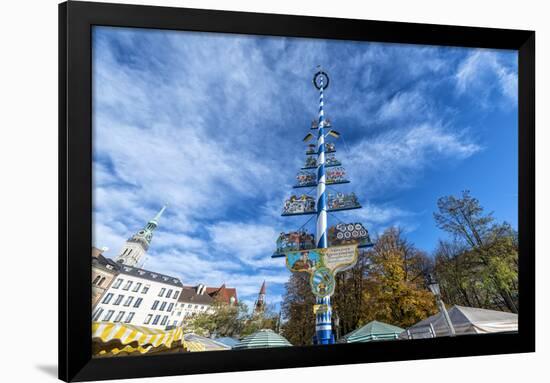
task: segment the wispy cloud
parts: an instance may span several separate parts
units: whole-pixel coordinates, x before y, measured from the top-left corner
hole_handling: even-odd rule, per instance
[[[363,165],[352,169],[351,174],[366,190],[375,191],[388,187],[395,188],[406,188],[419,177],[426,168],[437,166],[433,159],[463,159],[468,158],[482,149],[480,145],[471,141],[466,134],[466,130],[460,131],[446,129],[442,123],[429,124],[425,123],[403,129],[394,129],[361,141],[351,148],[350,162]]]
[[[461,62],[457,69],[455,77],[456,81],[456,88],[459,94],[463,95],[467,92],[472,96],[482,101],[484,106],[488,106],[489,98],[494,91],[500,94],[508,101],[516,104],[517,98],[517,56],[511,63],[504,60],[496,51],[481,49],[472,52]],[[496,102],[492,98],[490,102]]]

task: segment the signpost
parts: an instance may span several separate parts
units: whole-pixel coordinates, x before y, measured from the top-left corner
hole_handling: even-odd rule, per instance
[[[368,232],[361,223],[340,223],[334,227],[327,227],[327,213],[362,208],[355,193],[328,193],[325,187],[349,183],[346,177],[346,172],[334,155],[337,146],[332,142],[324,142],[327,137],[338,138],[341,134],[331,129],[325,132],[325,128],[331,127],[331,123],[324,118],[324,91],[328,88],[329,78],[326,72],[320,70],[314,75],[313,83],[319,94],[319,112],[317,122],[312,123],[311,130],[317,130],[317,143],[307,145],[305,165],[296,176],[297,183],[293,188],[316,188],[316,199],[306,195],[294,196],[287,200],[283,209],[283,216],[316,214],[316,231],[314,247],[309,239],[311,235],[301,228],[297,232],[281,233],[277,242],[277,250],[272,257],[286,257],[287,268],[292,272],[306,272],[310,274],[310,285],[312,293],[316,296],[316,303],[313,308],[316,318],[316,335],[314,340],[316,344],[334,344],[334,335],[332,331],[332,311],[330,298],[336,287],[335,275],[354,266],[358,256],[358,248],[372,246]],[[309,133],[304,139],[305,143],[313,138],[313,134]]]

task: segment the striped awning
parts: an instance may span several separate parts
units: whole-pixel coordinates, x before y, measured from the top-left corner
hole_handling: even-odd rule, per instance
[[[292,346],[292,344],[286,339],[280,335],[269,329],[262,329],[242,339],[238,344],[233,347],[233,349],[242,349],[261,348],[284,347]]]
[[[182,340],[183,333],[183,329],[180,327],[167,331],[132,325],[119,323],[99,322],[92,322],[92,339],[106,343],[113,341],[118,341],[123,345],[127,345],[135,343],[131,345],[144,347],[151,346],[156,347],[163,346],[170,348],[174,342]]]

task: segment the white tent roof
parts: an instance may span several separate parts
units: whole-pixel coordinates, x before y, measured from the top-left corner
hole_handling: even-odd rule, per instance
[[[466,334],[474,334],[518,331],[518,315],[512,313],[476,308],[454,305],[448,312],[452,323],[457,335]],[[438,313],[412,326],[400,335],[402,337],[423,338],[437,336],[449,336],[448,326],[442,313]]]

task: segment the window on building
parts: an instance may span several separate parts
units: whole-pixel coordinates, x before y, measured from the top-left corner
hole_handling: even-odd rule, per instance
[[[124,295],[118,295],[114,303],[112,304],[117,305],[119,305],[122,301],[124,297]]]
[[[165,288],[161,288],[161,289],[158,296],[160,297],[164,297],[163,296],[166,290]]]
[[[193,306],[190,304],[188,304],[188,308],[191,308]]]
[[[124,286],[123,290],[127,290],[125,291],[129,290],[133,282],[131,281],[127,281],[126,285]]]
[[[125,313],[125,311],[120,311],[115,318],[114,322],[116,323],[121,321]]]
[[[142,292],[143,294],[147,293],[150,288],[150,285],[145,285],[142,290]]]
[[[166,302],[162,302],[162,303],[159,309],[160,311],[164,311],[164,310],[166,306]]]
[[[179,311],[178,311],[176,315],[179,316],[181,316],[181,313],[183,312]]]
[[[156,315],[152,323],[153,325],[157,325],[160,319],[160,315]]]
[[[119,288],[123,281],[123,279],[119,278],[115,281],[115,282],[112,287],[116,289]]]
[[[103,278],[99,281],[98,286],[102,286],[106,279],[105,277],[101,277]]]
[[[138,298],[134,304],[134,307],[137,308],[138,308],[143,300],[143,298]]]
[[[174,304],[172,303],[171,302],[168,306],[167,311],[170,312],[172,311]]]
[[[133,249],[131,249],[129,250],[127,255],[130,255]]]
[[[168,316],[164,316],[162,320],[161,325],[166,325],[168,318]]]
[[[177,326],[177,320],[174,320],[172,324],[172,326]]]
[[[152,314],[148,314],[145,319],[144,322],[144,324],[149,324],[152,318]]]
[[[142,283],[141,282],[137,282],[132,291],[134,292],[138,292],[142,285]]]
[[[197,309],[198,307],[198,305],[195,305],[194,308]]]
[[[94,285],[98,284],[101,278],[101,276],[99,275],[93,280],[92,284]]]
[[[134,298],[135,297],[129,296],[126,301],[125,300],[124,306],[129,307],[132,302]]]
[[[153,310],[154,310],[158,307],[159,303],[159,301],[158,300],[154,301],[154,302],[151,308]]]
[[[172,289],[169,289],[166,295],[166,298],[170,298],[173,291]]]
[[[109,321],[113,315],[114,314],[114,310],[108,310],[108,311],[103,319],[103,321]]]
[[[125,321],[125,323],[131,323],[131,320],[132,322],[134,315],[135,317],[135,312],[130,312],[127,317]]]
[[[93,322],[94,321],[100,320],[99,319],[104,310],[102,308],[98,308],[95,312],[92,318]]]
[[[102,301],[103,304],[108,304],[112,298],[113,297],[113,293],[108,293],[104,298]]]
[[[173,299],[177,299],[179,294],[179,291],[175,291],[174,294]]]

